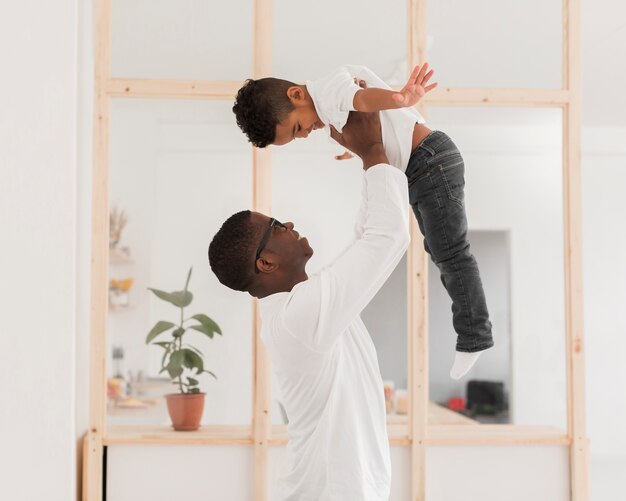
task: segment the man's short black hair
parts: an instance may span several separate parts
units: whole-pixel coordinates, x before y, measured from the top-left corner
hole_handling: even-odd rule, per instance
[[[236,120],[239,127],[247,136],[250,142],[257,147],[264,148],[275,141],[276,126],[281,121],[295,108],[287,94],[287,90],[296,84],[285,80],[274,78],[264,78],[258,80],[248,79],[237,94],[235,103],[232,109],[236,116]]]
[[[213,238],[209,246],[208,253],[210,267],[221,283],[232,289],[240,291],[248,291],[254,275],[254,248],[259,244],[256,240],[259,233],[252,222],[250,209],[236,213],[228,218]]]

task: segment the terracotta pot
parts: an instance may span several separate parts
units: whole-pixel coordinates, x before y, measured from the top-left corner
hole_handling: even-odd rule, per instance
[[[169,413],[174,429],[178,431],[193,431],[199,428],[204,408],[205,398],[205,393],[185,394],[175,393],[177,394],[168,394],[165,396]]]

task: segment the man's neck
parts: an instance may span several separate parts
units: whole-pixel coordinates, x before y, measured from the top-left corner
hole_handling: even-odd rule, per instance
[[[301,276],[283,281],[279,281],[269,284],[259,284],[251,288],[249,292],[251,295],[259,299],[281,292],[290,292],[298,284],[308,279],[308,275],[305,273]]]

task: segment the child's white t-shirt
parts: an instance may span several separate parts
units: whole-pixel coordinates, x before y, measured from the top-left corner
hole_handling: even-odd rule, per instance
[[[347,120],[349,112],[355,110],[353,103],[355,93],[361,89],[353,79],[364,80],[368,87],[375,88],[392,89],[367,67],[356,65],[345,65],[338,68],[331,73],[321,78],[306,82],[307,89],[313,101],[319,118],[325,125],[325,130],[330,135],[330,124],[340,133]],[[415,123],[425,123],[424,118],[413,108],[399,108],[401,109],[385,110],[380,113],[383,144],[390,164],[405,171],[411,154],[412,138]]]

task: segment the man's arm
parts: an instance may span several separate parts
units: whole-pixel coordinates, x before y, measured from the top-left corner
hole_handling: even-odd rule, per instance
[[[387,164],[380,140],[380,124],[377,114],[352,113],[341,135],[333,131],[338,142],[354,151],[362,158],[365,171],[365,185],[364,196],[365,218],[362,235],[331,265],[318,274],[297,285],[285,307],[283,319],[285,327],[311,349],[323,352],[331,348],[350,323],[354,321],[382,286],[399,262],[409,244],[408,219],[408,193],[406,177],[401,171]]]
[[[422,67],[416,66],[413,71],[406,85],[398,92],[391,90],[376,88],[370,88],[362,89],[356,92],[353,99],[354,108],[358,111],[369,112],[375,112],[384,110],[411,107],[415,105],[428,92],[436,87],[437,83],[427,85],[434,72],[433,70],[428,71],[428,63],[425,63]]]

